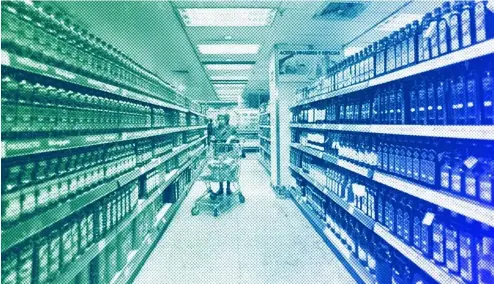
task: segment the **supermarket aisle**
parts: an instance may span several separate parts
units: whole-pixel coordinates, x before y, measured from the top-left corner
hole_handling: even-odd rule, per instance
[[[198,216],[191,216],[190,210],[195,199],[204,189],[204,185],[201,181],[196,183],[166,232],[136,278],[134,283],[295,283],[356,283],[352,277],[303,216],[292,201],[277,199],[269,186],[269,180],[255,154],[243,160],[241,166],[241,185],[247,200],[245,204],[238,206],[216,218],[211,215],[202,213]]]

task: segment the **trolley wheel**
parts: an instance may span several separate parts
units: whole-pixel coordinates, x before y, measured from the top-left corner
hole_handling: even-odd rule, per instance
[[[218,209],[214,209],[213,214],[214,217],[218,217],[219,215],[219,210]]]
[[[195,206],[194,206],[191,211],[192,216],[195,216],[199,214],[199,209]]]
[[[239,197],[239,201],[240,203],[244,203],[245,202],[245,198],[240,192]]]

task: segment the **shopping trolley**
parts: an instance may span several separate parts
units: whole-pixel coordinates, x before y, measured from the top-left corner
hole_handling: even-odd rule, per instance
[[[198,215],[201,210],[205,209],[212,210],[214,216],[218,216],[222,212],[227,210],[236,204],[237,201],[241,203],[245,203],[245,198],[241,192],[239,184],[239,173],[240,167],[239,162],[242,155],[242,149],[238,140],[235,140],[231,143],[212,143],[207,154],[208,163],[205,172],[201,175],[199,180],[202,180],[206,185],[206,191],[196,200],[191,212],[193,216]],[[231,194],[214,195],[212,188],[212,183],[230,182]]]

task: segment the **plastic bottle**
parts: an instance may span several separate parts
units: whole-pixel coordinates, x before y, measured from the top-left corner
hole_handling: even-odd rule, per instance
[[[464,177],[465,175],[464,182],[464,192],[467,198],[476,199],[478,198],[479,178],[482,173],[484,169],[482,165],[481,159],[483,160],[481,156],[483,154],[478,151],[480,146],[476,143],[472,143],[468,149],[469,155],[464,162],[465,168]]]
[[[430,125],[435,125],[437,122],[437,102],[436,85],[435,78],[430,80],[427,83],[427,124]]]
[[[467,122],[467,83],[467,79],[464,73],[457,76],[455,87],[453,87],[452,91],[453,113],[452,111],[453,124],[466,124]]]
[[[417,101],[418,109],[417,107],[418,113],[418,124],[425,125],[427,124],[427,116],[428,118],[427,111],[427,94],[426,83],[425,79],[422,79],[419,84],[418,86],[417,93],[418,98]]]
[[[432,13],[426,13],[422,20],[420,32],[418,38],[418,48],[419,62],[425,61],[430,59],[431,58],[430,41],[429,36],[428,34],[430,25],[432,18]]]
[[[478,263],[475,265],[478,266],[478,283],[483,284],[494,283],[494,273],[492,270],[494,263],[493,253],[494,249],[494,229],[487,225],[481,223],[480,234],[480,239],[478,245]]]
[[[445,223],[447,220],[445,217],[445,211],[443,208],[439,207],[432,225],[433,237],[433,259],[436,264],[443,265],[445,262]]]
[[[418,40],[420,28],[420,24],[418,20],[414,20],[411,26],[410,30],[408,34],[408,64],[412,65],[417,63],[418,61],[418,53],[417,51],[419,47],[418,46]]]
[[[17,280],[18,276],[18,272],[17,268],[18,264],[18,257],[17,252],[19,252],[15,249],[12,249],[7,252],[3,253],[1,265],[1,282],[5,284],[14,284],[18,283]]]
[[[410,88],[409,94],[410,102],[409,114],[410,118],[410,123],[413,124],[417,124],[418,122],[418,95],[418,85],[416,80],[415,80]]]
[[[438,79],[436,82],[436,96],[437,100],[436,105],[436,111],[437,119],[436,123],[439,125],[444,125],[448,123],[448,110],[447,100],[451,97],[450,88],[448,84],[449,80],[447,79],[443,75],[439,75]]]
[[[401,30],[397,31],[395,39],[395,58],[396,56],[395,63],[395,68],[398,69],[402,68],[404,65],[402,58],[403,58],[403,54],[402,43],[404,38],[405,30],[404,28],[400,28],[400,29]]]
[[[396,39],[397,33],[393,32],[389,38],[386,45],[386,72],[388,73],[394,71],[396,68]]]
[[[468,47],[474,43],[474,31],[475,33],[474,24],[474,13],[472,3],[469,1],[462,1],[461,4],[461,31],[462,44],[462,48]]]
[[[479,224],[471,219],[465,217],[462,221],[459,233],[460,269],[460,274],[463,280],[468,283],[473,283],[478,276],[477,267],[478,260],[477,249],[477,245],[479,240],[476,234],[479,230]]]
[[[459,224],[459,217],[456,213],[452,212],[449,217],[449,221],[445,229],[445,244],[446,248],[445,250],[446,266],[450,274],[451,273],[457,275],[459,274],[459,233],[458,229],[460,225]]]
[[[440,53],[439,48],[440,50],[439,29],[439,23],[441,19],[442,15],[441,12],[441,8],[435,8],[434,11],[430,24],[428,32],[428,35],[430,43],[430,57],[433,58],[438,57]]]
[[[481,42],[494,37],[494,26],[493,28],[494,20],[494,13],[487,7],[488,1],[486,0],[475,0],[474,12],[475,18],[474,17],[476,42]]]
[[[481,95],[482,95],[481,103],[482,111],[482,119],[484,124],[490,125],[494,124],[494,75],[492,65],[493,64],[489,63],[483,74],[481,83],[482,87]]]
[[[33,266],[33,244],[30,240],[25,243],[22,246],[19,250],[18,273],[18,283],[31,283],[32,278]]]
[[[465,162],[464,153],[464,148],[463,150],[464,145],[461,143],[456,144],[455,154],[453,160],[453,166],[451,172],[451,179],[450,190],[455,194],[460,195],[463,193],[464,175],[464,160]]]
[[[479,79],[476,70],[470,70],[467,79],[467,102],[466,106],[467,118],[467,123],[473,125],[477,125],[481,123],[481,110],[482,108],[480,104],[480,92]]]
[[[494,162],[493,145],[489,143],[485,147],[482,151],[484,158],[480,160],[482,169],[482,171],[478,178],[479,190],[478,188],[479,193],[478,193],[480,201],[489,204],[493,204],[493,197],[494,193],[493,189],[494,177]]]
[[[379,43],[376,48],[375,57],[375,76],[379,76],[385,73],[386,71],[386,53],[385,48],[387,37],[386,37],[379,41]]]

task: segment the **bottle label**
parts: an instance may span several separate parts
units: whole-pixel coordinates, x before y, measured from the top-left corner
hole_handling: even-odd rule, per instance
[[[478,42],[486,40],[486,19],[485,8],[484,3],[480,2],[475,6],[475,17],[476,37],[476,41]]]
[[[462,33],[463,47],[469,46],[472,44],[471,31],[471,23],[470,10],[464,10],[461,15],[462,21],[462,26],[461,24],[462,29]]]
[[[487,202],[491,203],[492,201],[492,184],[488,177],[486,178],[481,178],[481,180],[479,184],[479,196],[481,200]]]
[[[461,192],[461,176],[457,174],[453,174],[451,178],[451,189],[456,192],[458,193]]]
[[[477,196],[476,195],[476,180],[473,176],[467,175],[465,179],[465,192],[468,196],[473,197]]]
[[[444,189],[449,189],[450,183],[449,179],[450,177],[449,173],[447,169],[443,169],[441,173],[441,187]]]

